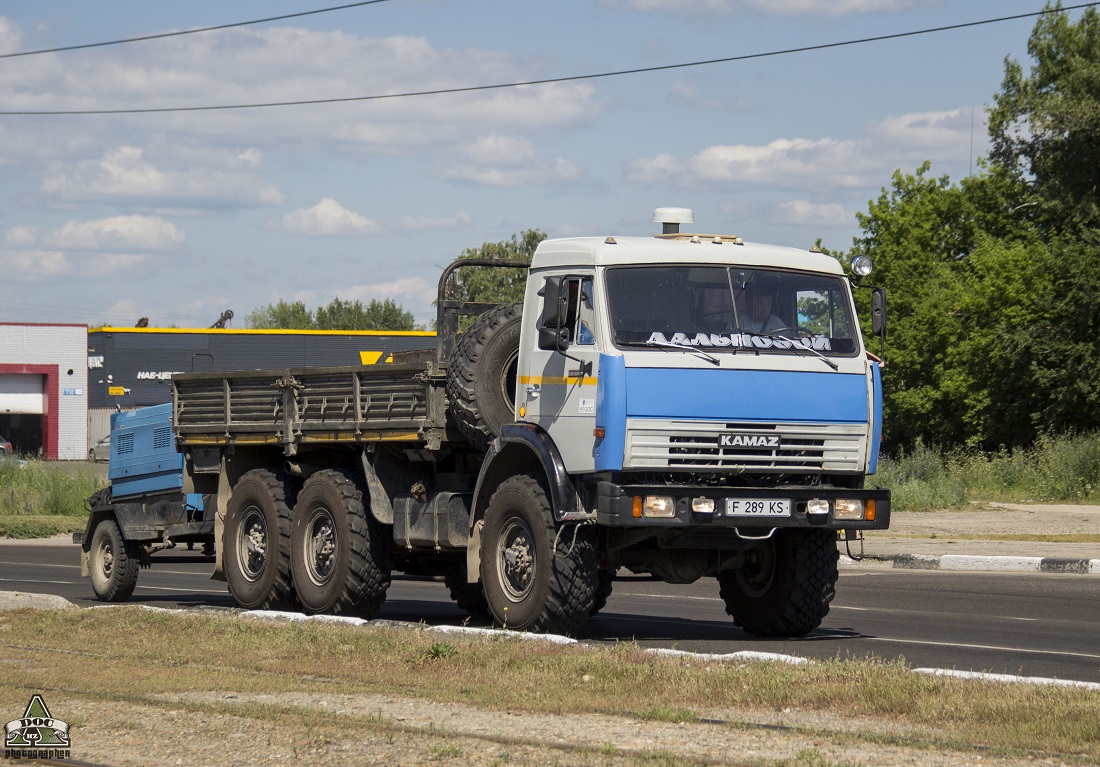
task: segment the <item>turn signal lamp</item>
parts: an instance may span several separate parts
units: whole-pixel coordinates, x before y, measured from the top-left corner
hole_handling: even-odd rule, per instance
[[[645,496],[643,504],[642,511],[643,517],[664,518],[670,518],[675,517],[675,504],[673,498],[669,496]]]
[[[866,501],[865,508],[864,519],[867,521],[875,521],[876,517],[876,502],[873,498]]]
[[[864,505],[862,500],[839,499],[835,501],[834,510],[834,519],[841,520],[860,520],[864,519]]]

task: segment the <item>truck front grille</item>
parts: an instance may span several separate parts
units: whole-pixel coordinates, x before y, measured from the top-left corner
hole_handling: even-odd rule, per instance
[[[627,422],[624,468],[641,469],[706,470],[720,469],[749,473],[819,473],[837,471],[863,471],[867,429],[864,424],[825,424],[791,423],[772,424],[683,421],[659,421],[632,419]],[[722,445],[723,435],[740,435],[740,445]],[[767,446],[774,438],[778,438],[777,446]]]

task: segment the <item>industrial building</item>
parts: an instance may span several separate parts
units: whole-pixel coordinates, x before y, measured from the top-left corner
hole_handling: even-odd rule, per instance
[[[384,364],[393,352],[435,348],[435,333],[424,331],[337,331],[135,328],[102,327],[91,329],[87,336],[89,447],[109,434],[109,415],[117,409],[123,410],[169,402],[171,398],[169,381],[174,373],[197,371],[226,371],[377,364]]]
[[[88,367],[87,352],[88,330],[86,325],[70,325],[26,323],[0,323],[0,435],[10,440],[16,453],[41,456],[52,460],[81,460],[88,454]]]
[[[435,348],[435,333],[423,331],[320,331],[88,327],[84,325],[0,323],[0,436],[12,441],[15,452],[58,460],[82,460],[109,432],[109,417],[111,412],[170,402],[172,374],[191,371],[220,371],[384,364],[394,352]]]

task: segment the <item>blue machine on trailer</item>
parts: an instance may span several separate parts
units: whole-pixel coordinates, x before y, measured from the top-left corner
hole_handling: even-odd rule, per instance
[[[177,449],[172,423],[172,404],[168,403],[112,414],[109,471],[110,487],[101,490],[89,499],[89,518],[85,533],[74,533],[73,541],[82,545],[82,574],[92,576],[93,589],[103,601],[123,601],[129,597],[136,583],[139,566],[148,567],[150,553],[182,543],[203,543],[204,552],[213,552],[214,525],[211,498],[199,494],[183,493],[183,456]]]
[[[114,499],[137,495],[181,491],[183,484],[183,455],[177,451],[172,426],[172,404],[166,403],[130,411],[118,412],[111,415],[111,433],[109,475]],[[185,502],[189,508],[202,510],[203,496],[196,494],[186,494]]]

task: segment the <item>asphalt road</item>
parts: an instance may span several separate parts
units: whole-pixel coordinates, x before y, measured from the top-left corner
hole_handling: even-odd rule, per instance
[[[817,658],[903,658],[910,666],[989,672],[1100,683],[1100,577],[1085,575],[913,571],[863,565],[842,568],[835,601],[821,628],[800,639],[753,639],[733,626],[718,595],[717,584],[711,578],[691,585],[670,585],[629,575],[619,580],[605,610],[589,623],[588,641],[635,640],[641,645],[720,654],[748,650]],[[89,582],[79,575],[79,549],[75,546],[0,542],[0,590],[56,594],[84,607],[97,604]],[[142,571],[132,602],[163,607],[233,607],[224,583],[209,580],[213,562],[193,552],[178,550],[156,554],[152,569]],[[396,576],[379,618],[460,626],[468,617],[451,602],[442,582]]]

